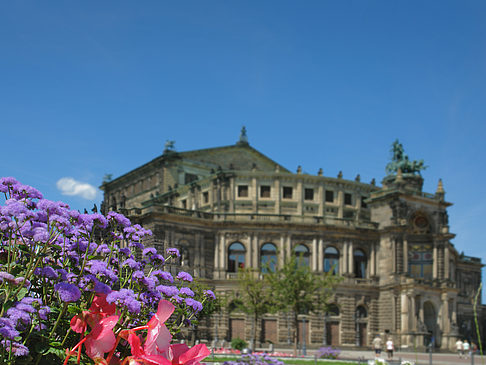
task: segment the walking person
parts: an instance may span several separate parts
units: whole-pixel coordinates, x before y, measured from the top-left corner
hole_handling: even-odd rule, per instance
[[[388,360],[392,360],[393,358],[394,346],[393,341],[391,337],[389,337],[386,343],[386,351],[388,356]]]
[[[463,353],[465,358],[467,359],[470,355],[470,345],[467,340],[466,338],[463,342]]]
[[[461,358],[463,357],[463,343],[461,339],[459,338],[456,342],[455,347],[456,345],[456,350],[460,359]]]
[[[380,355],[382,350],[383,342],[379,334],[378,333],[374,339],[373,338],[372,344],[375,352],[375,356],[377,359]]]

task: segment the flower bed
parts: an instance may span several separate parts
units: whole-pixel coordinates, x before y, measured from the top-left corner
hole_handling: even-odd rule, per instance
[[[178,333],[183,326],[197,323],[197,315],[204,310],[204,304],[215,298],[214,293],[195,284],[190,274],[181,272],[174,278],[163,266],[180,255],[177,249],[167,249],[164,257],[152,247],[145,248],[141,240],[152,233],[118,213],[110,212],[105,216],[99,213],[83,214],[72,210],[64,203],[45,200],[40,192],[11,178],[1,178],[0,190],[5,196],[5,204],[0,207],[0,364],[29,363],[64,363],[68,362],[106,364],[172,364],[195,363],[209,353],[205,345],[199,345],[190,349],[185,345],[170,345],[172,336]]]

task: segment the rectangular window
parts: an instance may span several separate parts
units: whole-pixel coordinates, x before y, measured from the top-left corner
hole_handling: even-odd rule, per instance
[[[239,185],[238,188],[238,197],[248,197],[248,186],[246,185]]]
[[[283,198],[286,199],[292,199],[293,192],[293,188],[291,187],[283,187]]]
[[[260,197],[263,198],[270,198],[271,187],[269,186],[260,186]]]
[[[186,200],[182,200],[181,202],[182,206],[183,209],[187,209],[187,201]]]
[[[367,208],[367,203],[364,201],[368,198],[364,196],[362,196],[361,199],[361,204],[362,208]]]
[[[208,203],[209,201],[209,192],[205,191],[207,192],[203,192],[203,201],[204,203]]]
[[[345,193],[344,196],[344,204],[347,205],[352,205],[352,195],[349,193]]]
[[[334,202],[334,191],[326,190],[325,193],[325,201],[328,202],[332,202],[330,203]]]
[[[314,200],[314,190],[309,188],[305,188],[304,191],[304,199],[307,200]]]

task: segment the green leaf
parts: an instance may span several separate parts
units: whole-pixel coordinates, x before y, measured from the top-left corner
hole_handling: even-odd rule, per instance
[[[25,297],[28,292],[28,289],[27,288],[24,288],[20,289],[20,290],[17,295],[17,300],[19,301]]]

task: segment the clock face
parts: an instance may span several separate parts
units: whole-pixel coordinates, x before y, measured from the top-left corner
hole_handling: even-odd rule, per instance
[[[414,226],[420,230],[424,230],[428,228],[429,224],[429,223],[426,217],[422,216],[419,216],[414,219]]]

